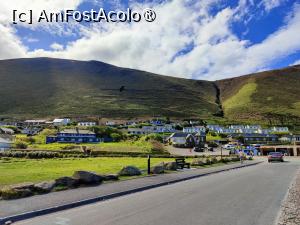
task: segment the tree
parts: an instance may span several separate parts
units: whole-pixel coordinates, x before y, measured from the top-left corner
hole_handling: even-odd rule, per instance
[[[111,134],[110,135],[110,136],[113,140],[114,142],[118,142],[122,139],[122,135],[118,133],[113,133]]]

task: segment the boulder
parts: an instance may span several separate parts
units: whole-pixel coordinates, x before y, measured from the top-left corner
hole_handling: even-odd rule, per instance
[[[95,173],[86,171],[75,171],[73,175],[73,178],[77,179],[81,184],[97,184],[101,183],[104,179],[104,177]]]
[[[4,200],[16,199],[21,198],[32,196],[34,193],[29,189],[19,189],[21,188],[15,189],[11,187],[6,187],[1,190],[1,198]]]
[[[206,164],[200,159],[194,159],[191,164],[193,166],[202,166]]]
[[[137,176],[142,174],[140,170],[137,167],[133,166],[125,166],[127,167],[123,167],[119,173],[119,176]]]
[[[16,190],[25,190],[23,189],[33,190],[34,188],[34,183],[28,182],[27,183],[23,183],[19,184],[11,185],[10,188]]]
[[[71,177],[61,177],[55,180],[55,186],[65,186],[71,188],[75,187],[79,185],[79,180],[77,179],[75,179]]]
[[[165,167],[163,162],[161,163],[160,163],[156,165],[151,168],[151,173],[155,174],[159,174],[164,173],[164,171]]]
[[[164,164],[165,168],[165,170],[169,170],[176,171],[178,168],[177,164],[174,160],[174,162],[168,162]]]
[[[51,192],[54,187],[55,187],[56,183],[55,181],[47,181],[49,182],[44,182],[38,183],[34,185],[34,189],[39,193],[47,193]]]
[[[119,180],[119,176],[116,174],[111,174],[107,175],[104,175],[104,180],[107,181],[114,181]]]

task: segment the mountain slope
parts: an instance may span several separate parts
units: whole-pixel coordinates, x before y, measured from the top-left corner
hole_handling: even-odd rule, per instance
[[[35,58],[31,59],[0,60],[0,117],[31,118],[58,116],[95,116],[128,118],[133,117],[151,116],[156,115],[182,117],[194,116],[199,117],[210,117],[219,110],[216,101],[216,89],[213,83],[206,81],[196,81],[157,75],[141,71],[121,68],[95,61],[80,61],[44,58]],[[121,86],[125,86],[125,90],[120,92]]]
[[[230,120],[247,121],[266,121],[270,124],[280,124],[299,123],[300,113],[300,66],[295,66],[282,69],[264,72],[218,81],[217,84],[221,93],[221,98],[222,104],[226,118]]]

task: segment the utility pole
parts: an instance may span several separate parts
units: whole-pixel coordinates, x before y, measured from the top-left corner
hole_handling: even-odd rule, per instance
[[[149,176],[151,172],[151,155],[148,155],[148,161],[147,159],[148,167],[147,165],[148,170],[147,171]]]

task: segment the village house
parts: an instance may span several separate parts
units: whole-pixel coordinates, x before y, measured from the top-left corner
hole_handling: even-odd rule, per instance
[[[26,127],[21,130],[21,133],[24,134],[29,135],[31,136],[36,135],[43,130],[41,127],[37,127],[29,126],[31,127]]]
[[[259,125],[245,125],[244,128],[246,129],[250,129],[257,130],[261,129],[261,126]]]
[[[14,135],[15,132],[13,132],[15,131],[9,128],[1,127],[0,128],[0,134],[3,134]]]
[[[47,121],[45,120],[25,120],[23,126],[27,127],[30,126],[43,126],[45,125]]]
[[[204,147],[206,140],[206,133],[204,132],[200,132],[192,134],[190,133],[176,132],[178,133],[173,133],[172,136],[171,134],[167,140],[169,144],[173,145],[175,147],[189,147],[189,148],[197,146],[200,147]]]
[[[206,130],[207,129],[203,126],[194,126],[192,127],[184,127],[183,129],[183,133],[190,133],[205,132]]]
[[[300,135],[294,135],[292,139],[292,141],[295,143],[293,144],[300,145]]]
[[[115,126],[116,124],[116,122],[112,121],[106,121],[105,125],[108,126]]]
[[[56,126],[64,126],[68,125],[71,121],[69,118],[65,118],[61,119],[57,118],[53,120],[53,125]]]
[[[241,137],[243,140],[244,144],[271,144],[278,143],[278,136],[273,134],[233,134],[229,136],[234,139],[237,139]]]
[[[269,131],[273,132],[284,133],[288,133],[289,132],[289,128],[287,127],[273,127],[269,129],[271,130]]]
[[[78,124],[76,125],[86,127],[96,126],[98,124],[95,122],[78,122]]]
[[[0,151],[6,150],[11,148],[13,144],[13,137],[4,136],[0,135]]]
[[[177,132],[179,133],[174,133],[167,139],[168,143],[174,146],[175,147],[193,147],[194,143],[194,138],[192,134],[186,133],[181,133]]]
[[[47,136],[46,138],[46,142],[47,144],[56,142],[61,143],[98,143],[100,142],[100,138],[97,138],[95,133],[91,131],[87,130],[73,129],[67,129],[60,132],[58,132],[56,136]]]
[[[291,143],[293,140],[293,136],[291,135],[285,135],[279,138],[279,140],[280,142],[285,143]]]

